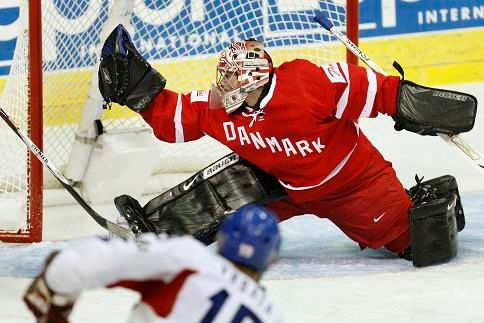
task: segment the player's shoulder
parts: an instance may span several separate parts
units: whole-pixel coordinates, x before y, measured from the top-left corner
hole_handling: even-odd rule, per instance
[[[153,233],[143,233],[138,239],[138,243],[145,243],[155,245],[168,245],[172,248],[177,249],[183,249],[197,251],[204,250],[206,249],[205,245],[191,236],[171,236],[163,234],[158,235]]]
[[[287,71],[296,71],[303,72],[307,69],[317,69],[320,67],[307,59],[302,59],[298,58],[290,61],[287,61],[283,63],[277,67],[277,70],[286,72]]]
[[[294,84],[298,82],[312,82],[316,81],[320,82],[321,80],[325,79],[323,69],[318,65],[308,60],[304,59],[295,59],[291,61],[285,62],[276,68],[276,73],[278,80],[284,79],[289,81],[288,84]]]
[[[166,259],[170,258],[172,262],[178,264],[201,271],[206,270],[207,264],[215,264],[220,262],[219,256],[213,252],[205,245],[191,236],[175,236],[157,235],[149,233],[141,236],[137,243],[142,246],[144,243],[146,249],[151,249],[154,254],[163,254]]]
[[[281,76],[290,75],[293,79],[299,75],[306,77],[322,77],[332,83],[346,83],[346,79],[341,71],[346,64],[338,62],[324,64],[322,65],[318,65],[308,60],[304,59],[294,59],[294,60],[286,62],[280,65],[276,70]]]

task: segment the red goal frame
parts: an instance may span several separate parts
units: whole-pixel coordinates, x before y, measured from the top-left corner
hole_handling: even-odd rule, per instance
[[[28,124],[28,134],[31,139],[39,149],[43,150],[43,125],[42,66],[42,37],[41,32],[42,28],[41,5],[41,0],[29,1],[28,7],[29,13],[28,23],[29,27],[29,78],[30,82],[28,104],[29,117]],[[0,241],[4,242],[21,243],[29,243],[42,241],[43,196],[43,170],[41,162],[29,151],[28,156],[26,161],[28,189],[27,216],[27,229],[16,232],[0,232]]]

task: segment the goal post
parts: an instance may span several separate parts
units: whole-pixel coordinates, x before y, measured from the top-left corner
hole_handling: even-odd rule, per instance
[[[7,150],[2,152],[3,156],[16,155],[1,162],[0,183],[0,225],[0,241],[19,243],[37,242],[42,240],[43,176],[42,164],[28,150],[13,133],[6,130],[6,126],[2,124],[1,131],[2,137],[0,147]],[[10,75],[16,79],[10,81],[4,91],[13,91],[11,95],[3,94],[0,103],[4,111],[13,112],[14,117],[25,127],[31,139],[41,150],[43,141],[42,106],[42,37],[41,33],[42,19],[41,14],[28,14],[41,11],[41,1],[30,1],[27,3],[21,2],[19,10],[17,46],[13,58],[29,64],[22,63],[12,67]],[[5,146],[6,142],[16,142]]]
[[[349,39],[352,40],[354,44],[358,46],[359,40],[359,0],[348,0],[346,4],[346,34]],[[348,49],[346,49],[346,61],[351,64],[358,65],[358,57],[354,54]]]
[[[56,166],[83,192],[93,186],[93,167],[105,166],[107,174],[121,164],[115,158],[126,158],[115,151],[107,153],[102,151],[111,145],[132,140],[131,136],[153,136],[150,129],[139,116],[124,107],[115,107],[108,111],[101,109],[102,99],[97,89],[96,73],[101,45],[111,29],[122,22],[129,30],[135,44],[146,59],[168,79],[167,88],[180,92],[209,88],[214,79],[218,53],[232,41],[253,37],[263,40],[276,65],[295,58],[306,58],[319,65],[340,60],[357,64],[357,59],[338,43],[336,39],[312,20],[316,11],[321,11],[354,42],[358,42],[358,0],[237,0],[229,1],[177,0],[167,1],[143,0],[67,0],[62,2],[53,0],[20,0],[19,29],[14,56],[9,74],[0,78],[0,103],[4,109]],[[60,186],[12,133],[0,121],[0,242],[33,242],[42,240],[42,223],[43,193]],[[228,148],[208,137],[194,142],[182,144],[155,143],[156,152],[152,153],[153,165],[139,165],[151,171],[149,182],[142,190],[145,194],[160,193],[229,152]],[[116,180],[132,180],[126,172],[117,176]],[[105,133],[99,136],[100,122]]]

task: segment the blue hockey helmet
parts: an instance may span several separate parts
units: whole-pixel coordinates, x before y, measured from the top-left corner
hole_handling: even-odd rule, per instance
[[[262,273],[268,266],[272,262],[278,257],[281,241],[278,225],[278,219],[271,211],[263,207],[254,204],[250,204],[240,208],[223,222],[218,233],[218,252],[223,256],[232,262],[246,266]]]

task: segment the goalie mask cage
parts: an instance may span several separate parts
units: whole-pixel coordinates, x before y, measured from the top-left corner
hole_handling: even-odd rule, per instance
[[[315,22],[311,19],[319,9],[356,44],[358,39],[358,0],[240,0],[228,1],[178,0],[166,1],[144,0],[75,0],[57,1],[19,0],[18,31],[14,54],[8,75],[0,78],[0,105],[13,120],[66,176],[76,182],[82,182],[82,177],[89,159],[89,152],[96,139],[94,120],[101,118],[105,131],[122,131],[127,128],[145,131],[150,128],[136,115],[124,107],[116,107],[108,111],[102,110],[102,102],[97,86],[97,67],[100,47],[105,38],[117,24],[122,23],[129,30],[136,45],[144,57],[168,79],[167,88],[179,92],[209,88],[215,76],[215,69],[218,53],[231,42],[252,37],[263,40],[276,65],[297,58],[306,58],[317,64],[339,61],[357,62],[356,58]],[[57,182],[28,151],[7,125],[1,120],[0,185],[0,242],[33,242],[42,240],[42,203],[44,190],[61,188]],[[175,184],[229,152],[227,148],[208,138],[203,138],[192,143],[180,144],[159,143],[158,163],[145,193],[156,193]],[[174,181],[167,181],[166,173],[173,175]]]

